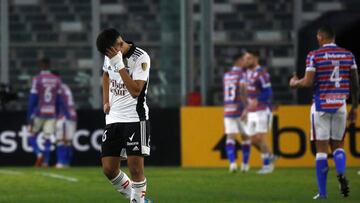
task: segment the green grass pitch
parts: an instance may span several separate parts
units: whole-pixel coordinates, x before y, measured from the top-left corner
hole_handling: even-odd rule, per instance
[[[301,169],[277,169],[273,174],[263,175],[257,175],[255,169],[246,174],[231,174],[225,169],[190,169],[162,167],[148,167],[145,172],[148,179],[148,195],[156,203],[210,203],[265,202],[311,202],[316,192],[315,172],[313,168]],[[128,203],[112,187],[103,175],[100,167],[82,168],[73,168],[60,170],[51,168],[45,169],[0,167],[0,203],[88,203],[109,203],[118,202]],[[350,181],[351,191],[349,198],[343,199],[340,195],[334,169],[329,172],[328,182],[329,202],[360,202],[360,177],[357,173],[357,169],[347,169],[347,175]]]

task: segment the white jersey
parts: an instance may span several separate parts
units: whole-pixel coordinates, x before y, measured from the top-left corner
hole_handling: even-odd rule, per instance
[[[140,94],[137,98],[133,98],[130,94],[125,85],[119,73],[117,72],[113,72],[114,68],[110,66],[109,59],[107,56],[105,56],[103,70],[109,74],[109,96],[110,112],[106,116],[106,124],[117,123],[122,123],[137,122],[150,119],[148,115],[149,110],[146,101],[146,97],[149,79],[150,59],[149,55],[143,50],[137,47],[133,44],[127,53],[123,56],[124,60],[125,67],[128,72],[130,76],[133,80],[142,80],[146,82]]]

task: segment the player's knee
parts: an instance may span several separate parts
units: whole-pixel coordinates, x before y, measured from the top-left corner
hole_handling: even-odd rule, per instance
[[[235,138],[235,134],[231,133],[227,133],[229,134],[226,134],[226,138],[232,140],[236,139]]]
[[[144,173],[142,168],[140,167],[129,167],[130,172],[133,179],[136,180],[142,180],[144,176]]]
[[[116,177],[117,173],[119,172],[118,170],[110,166],[103,165],[103,172],[105,176],[109,179],[114,179],[112,178]]]

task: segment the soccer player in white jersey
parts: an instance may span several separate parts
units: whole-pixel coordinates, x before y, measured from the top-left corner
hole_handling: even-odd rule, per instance
[[[349,186],[348,181],[345,176],[346,162],[346,155],[343,147],[343,143],[346,127],[346,100],[351,92],[352,100],[352,106],[348,118],[351,123],[355,123],[359,96],[359,89],[357,68],[353,54],[349,51],[340,47],[335,44],[335,33],[331,27],[327,26],[322,26],[317,33],[317,40],[320,48],[309,53],[306,60],[306,70],[304,78],[298,79],[296,75],[290,80],[290,87],[294,88],[313,87],[313,103],[311,109],[311,140],[316,142],[316,173],[318,185],[318,193],[313,199],[327,199],[327,174],[329,169],[327,160],[329,143],[332,151],[337,173],[337,177],[340,184],[340,191],[343,196],[347,197],[349,193]]]
[[[102,139],[102,165],[104,173],[116,190],[133,203],[137,203],[152,202],[145,198],[146,192],[147,181],[144,174],[144,156],[150,155],[150,133],[149,118],[148,114],[149,110],[146,101],[146,97],[149,79],[150,59],[149,55],[143,50],[135,46],[134,43],[124,41],[117,30],[111,28],[103,30],[98,36],[96,42],[98,51],[105,56],[103,70],[103,106],[106,117],[106,124]],[[127,162],[131,176],[131,180],[120,168],[120,161],[127,158]]]

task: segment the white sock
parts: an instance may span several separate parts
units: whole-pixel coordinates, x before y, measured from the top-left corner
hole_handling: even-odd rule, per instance
[[[146,188],[147,184],[146,181],[146,177],[145,180],[141,182],[133,182],[132,187],[131,193],[131,197],[130,202],[133,203],[144,203],[145,196],[146,194]]]
[[[125,198],[129,199],[131,195],[131,188],[132,184],[130,179],[129,178],[124,172],[120,171],[118,175],[110,181],[111,183],[118,192],[122,194]]]

